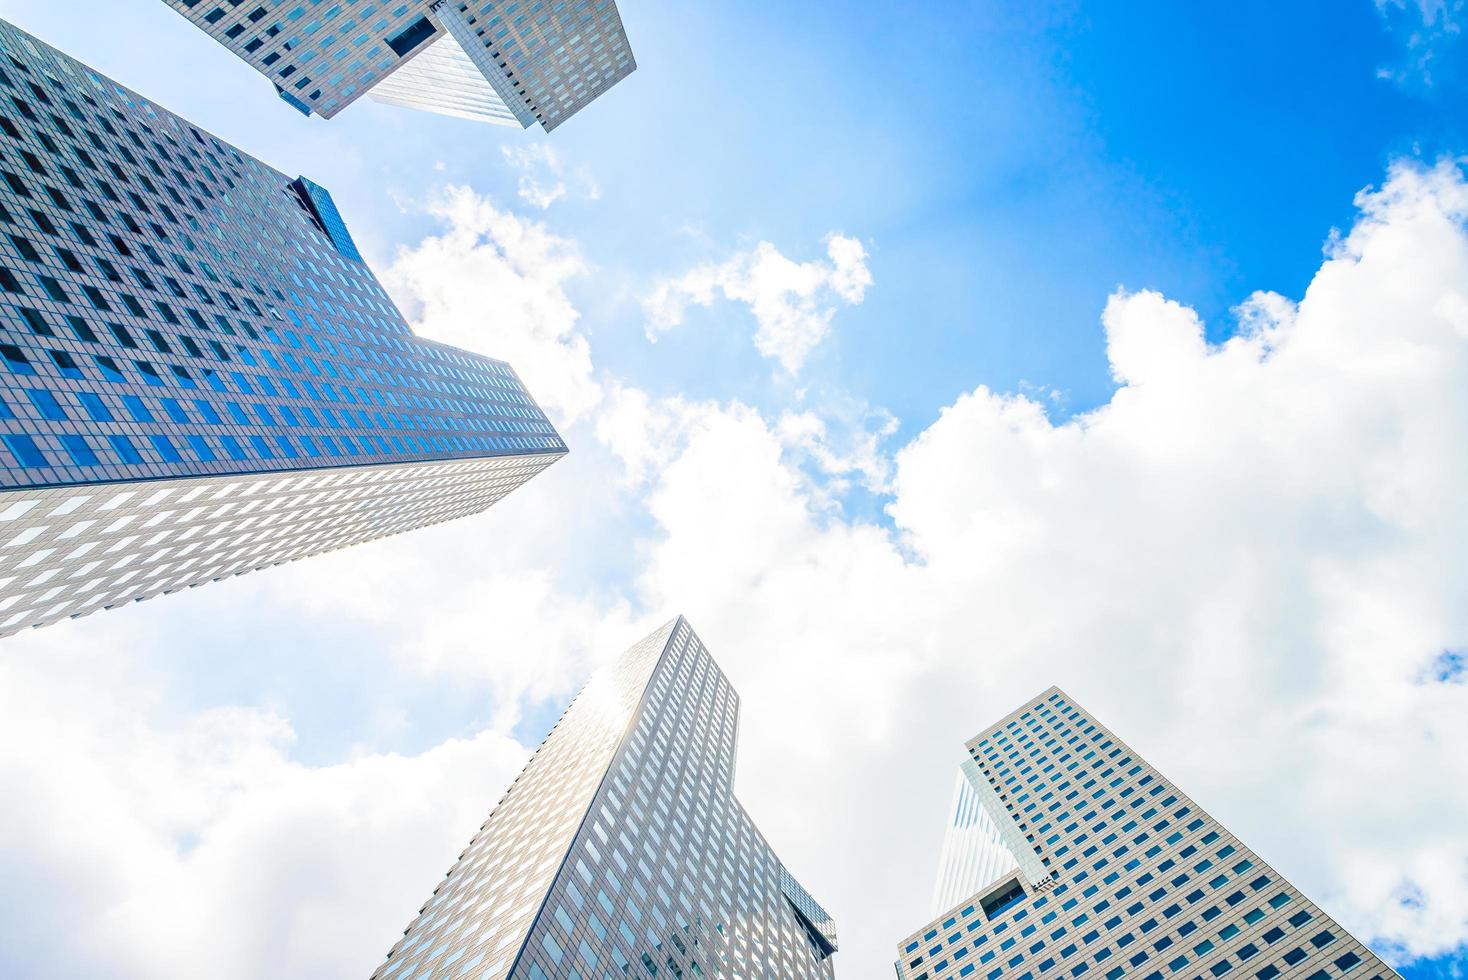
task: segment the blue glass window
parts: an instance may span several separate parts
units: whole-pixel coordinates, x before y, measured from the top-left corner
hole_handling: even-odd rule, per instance
[[[107,438],[122,461],[127,464],[138,464],[143,462],[142,456],[126,435],[112,435]]]
[[[98,459],[95,452],[84,437],[80,435],[62,435],[60,438],[62,443],[75,463],[80,466],[94,466],[98,464]]]
[[[48,352],[59,373],[65,378],[79,379],[84,376],[80,367],[68,352],[48,348]]]
[[[28,468],[45,467],[50,465],[47,458],[31,436],[19,434],[4,435],[4,440],[11,452],[24,467]]]
[[[18,374],[33,375],[37,372],[20,348],[13,345],[0,344],[0,356],[9,370]]]
[[[132,395],[124,395],[122,399],[124,404],[133,420],[137,422],[147,423],[154,421],[154,416],[140,397]]]
[[[160,400],[165,410],[173,421],[180,423],[187,424],[192,422],[182,405],[175,399],[169,397],[165,397]]]
[[[94,360],[106,381],[118,383],[126,382],[125,376],[117,363],[113,358],[106,356],[95,356]]]
[[[99,395],[91,392],[81,391],[74,394],[93,421],[109,422],[113,420],[113,415]]]
[[[167,435],[155,435],[150,438],[153,445],[165,462],[180,462],[183,458]]]
[[[50,390],[35,388],[27,388],[26,393],[41,418],[49,420],[64,420],[68,417],[65,411],[54,394]]]
[[[207,462],[211,462],[215,460],[216,456],[206,439],[202,436],[196,435],[190,435],[186,437],[189,444],[199,459]]]
[[[145,382],[151,386],[163,386],[164,382],[156,367],[150,363],[145,361],[135,361],[134,364],[142,374]]]

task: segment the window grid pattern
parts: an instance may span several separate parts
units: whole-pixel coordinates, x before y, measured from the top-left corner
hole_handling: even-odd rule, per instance
[[[616,978],[768,978],[772,980],[830,980],[832,961],[811,935],[811,921],[830,929],[829,916],[795,883],[731,792],[739,710],[737,694],[681,616],[599,671],[580,693],[375,975],[375,980],[471,977],[480,980],[612,980]]]
[[[416,338],[355,250],[325,190],[273,170],[5,24],[0,28],[0,489],[442,459],[565,453],[563,442],[507,364]]]
[[[458,4],[462,20],[503,72],[519,99],[541,123],[544,130],[549,133],[637,68],[616,4],[610,0],[575,0],[559,5],[540,0],[469,0]]]
[[[301,177],[293,181],[0,21],[0,635],[480,511],[563,455],[566,447],[507,364],[414,337],[360,257],[329,193]]]
[[[292,474],[256,474],[217,479],[162,480],[145,483],[16,491],[0,495],[0,636],[47,624],[476,513],[487,508],[549,464],[551,456],[533,456],[321,470]]]
[[[1067,977],[1149,980],[1213,980],[1226,976],[1259,980],[1383,980],[1399,976],[1060,690],[1054,688],[967,743],[968,751],[991,792],[984,795],[995,822],[1009,825],[1008,840],[1023,840],[1047,872],[1037,878],[1013,871],[899,944],[898,980],[1044,980]]]
[[[493,80],[499,101],[525,107],[548,133],[636,68],[615,0],[412,0],[384,3],[379,0],[344,0],[326,5],[312,0],[164,0],[167,4],[270,79],[284,99],[303,111],[330,118],[444,39],[442,16],[460,16],[504,75]],[[391,86],[391,101],[463,116],[465,92],[456,72],[426,74],[407,84]],[[423,82],[449,86],[440,99],[421,89]],[[482,106],[487,103],[476,84],[469,103]]]

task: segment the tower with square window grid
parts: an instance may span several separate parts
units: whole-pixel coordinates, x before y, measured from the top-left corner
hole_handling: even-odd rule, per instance
[[[436,980],[471,976],[475,980],[602,980],[606,977],[831,980],[836,938],[832,919],[787,871],[732,793],[739,697],[687,622],[679,616],[591,677],[375,973],[374,980]]]
[[[1388,980],[1397,974],[1058,688],[1053,688],[968,742],[973,790],[1013,855],[1014,866],[898,944],[898,980],[1056,980],[1085,977],[1089,980]]]
[[[414,0],[386,4],[370,0],[340,0],[327,4],[306,0],[164,0],[170,6],[273,82],[279,97],[302,112],[330,118],[365,93],[377,101],[525,129],[537,122],[549,133],[637,68],[615,2],[611,0]]]
[[[5,23],[0,22],[0,635],[480,511],[565,454],[565,445],[508,364],[415,337],[359,254],[329,192],[312,182],[282,174]]]

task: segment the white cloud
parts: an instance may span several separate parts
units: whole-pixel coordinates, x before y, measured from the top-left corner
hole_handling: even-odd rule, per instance
[[[292,731],[285,720],[259,710],[215,709],[176,718],[156,692],[157,679],[129,671],[127,653],[104,643],[77,651],[39,634],[21,655],[0,661],[0,710],[8,730],[0,746],[0,778],[6,805],[0,808],[0,873],[7,911],[0,923],[0,960],[8,976],[303,978],[368,976],[525,759],[525,749],[509,738],[491,733],[445,743],[417,756],[368,754],[337,765],[310,768],[289,759]]]
[[[585,168],[569,168],[552,143],[533,142],[518,146],[506,145],[501,148],[507,164],[522,172],[518,180],[518,195],[524,203],[545,211],[555,202],[565,198],[573,189],[582,199],[595,200],[600,197],[600,186]]]
[[[1052,682],[1066,686],[1354,930],[1415,955],[1446,952],[1468,939],[1468,765],[1459,749],[1468,733],[1468,685],[1423,682],[1424,667],[1443,650],[1468,647],[1468,521],[1460,497],[1468,472],[1468,350],[1459,315],[1468,272],[1468,192],[1455,171],[1398,169],[1384,190],[1361,196],[1362,222],[1333,252],[1298,307],[1268,295],[1250,300],[1244,335],[1210,349],[1193,312],[1150,292],[1114,295],[1103,316],[1113,370],[1122,386],[1104,407],[1058,426],[1031,399],[975,389],[898,454],[891,509],[899,534],[824,517],[782,456],[777,425],[739,410],[702,423],[705,432],[664,471],[651,503],[664,532],[642,582],[649,602],[688,611],[745,694],[742,786],[798,870],[815,866],[813,885],[848,927],[847,975],[876,977],[893,939],[920,918],[951,768],[960,740]],[[913,845],[922,813],[931,814],[927,849]],[[826,795],[816,804],[801,788],[815,778]]]
[[[1378,69],[1377,76],[1408,87],[1420,86],[1429,90],[1436,84],[1438,67],[1447,60],[1449,47],[1457,43],[1462,34],[1468,0],[1376,0],[1376,5],[1388,30],[1400,38],[1403,51],[1403,61],[1395,66]]]
[[[429,204],[429,211],[449,226],[443,235],[426,239],[413,249],[402,249],[382,280],[423,336],[483,353],[510,362],[542,406],[559,421],[569,423],[590,409],[602,396],[593,376],[589,345],[577,328],[578,315],[565,292],[566,283],[589,270],[575,243],[551,233],[544,225],[504,211],[466,187],[452,187]]]
[[[1415,14],[1426,28],[1452,32],[1458,32],[1461,28],[1460,20],[1464,5],[1462,0],[1376,0],[1377,7],[1384,12],[1395,10],[1407,11]]]
[[[838,303],[860,304],[873,279],[866,265],[867,252],[859,240],[832,232],[825,240],[827,259],[796,263],[766,241],[721,263],[696,267],[679,277],[659,282],[645,300],[646,329],[649,340],[683,323],[689,303],[709,308],[720,293],[726,300],[746,304],[756,320],[755,346],[763,356],[777,360],[789,374],[797,374],[814,348],[828,335]]]
[[[893,455],[886,418],[807,407],[766,414],[745,405],[653,396],[629,380],[584,374],[559,400],[582,406],[567,434],[579,451],[484,516],[263,574],[249,616],[366,623],[417,669],[494,679],[501,732],[521,703],[567,694],[589,667],[673,612],[687,612],[742,694],[739,793],[774,846],[839,920],[843,980],[889,977],[893,943],[925,915],[952,772],[964,738],[1051,683],[1060,683],[1356,933],[1408,956],[1446,952],[1468,939],[1468,686],[1443,666],[1442,651],[1468,649],[1468,508],[1468,189],[1456,170],[1398,168],[1381,190],[1361,195],[1358,226],[1336,242],[1303,298],[1258,294],[1241,308],[1238,336],[1210,347],[1194,312],[1151,292],[1119,292],[1106,301],[1102,324],[1117,391],[1105,406],[1057,425],[1035,398],[974,388]],[[368,755],[319,769],[291,761],[288,723],[267,711],[218,710],[171,719],[157,706],[151,679],[113,678],[106,666],[130,659],[104,642],[86,662],[43,646],[46,637],[104,637],[106,615],[13,641],[0,672],[0,797],[7,801],[0,854],[8,904],[31,910],[0,942],[21,974],[67,975],[106,961],[116,976],[178,975],[172,953],[144,962],[167,925],[227,952],[241,975],[363,976],[508,780],[516,750],[493,733],[410,757]],[[446,233],[402,255],[397,286],[467,332],[482,329],[480,295],[437,280],[483,265],[516,290],[543,291],[503,324],[501,340],[544,366],[586,347],[557,275],[530,276],[515,264],[533,254],[574,255],[574,246],[463,195]],[[842,478],[889,492],[890,524],[852,518],[831,502]],[[379,880],[349,860],[366,853],[392,864]],[[602,577],[577,574],[611,555],[622,563]]]

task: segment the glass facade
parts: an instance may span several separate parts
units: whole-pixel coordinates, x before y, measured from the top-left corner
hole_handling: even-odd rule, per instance
[[[784,867],[732,793],[739,697],[688,624],[680,616],[592,676],[379,968],[373,980],[473,977],[477,980],[606,980],[610,978],[767,978],[773,980],[831,978],[836,936],[829,916]]]
[[[562,441],[508,364],[415,337],[361,258],[328,191],[304,178],[289,178],[14,28],[0,22],[0,634],[483,508],[566,452]],[[315,524],[305,518],[318,506],[338,509]],[[302,552],[296,531],[313,538]]]
[[[1016,866],[899,943],[898,980],[1040,980],[1087,977],[1109,980],[1213,980],[1226,976],[1262,980],[1382,980],[1399,976],[1062,691],[1053,688],[967,743],[977,775],[976,794],[1002,838],[1011,846]]]
[[[492,122],[529,126],[538,120],[548,133],[637,68],[614,0],[460,0],[416,0],[388,5],[372,0],[343,0],[327,5],[299,0],[164,0],[168,4],[270,79],[283,99],[300,110],[330,118],[362,95],[381,89],[382,101]],[[429,61],[398,79],[399,70],[439,47]]]
[[[474,63],[452,35],[446,34],[372,87],[369,95],[373,101],[500,125],[521,128],[525,126],[490,84],[481,68]]]
[[[970,760],[957,773],[930,914],[939,915],[1017,866],[1015,859],[1002,835],[982,804],[976,785],[982,778]]]

